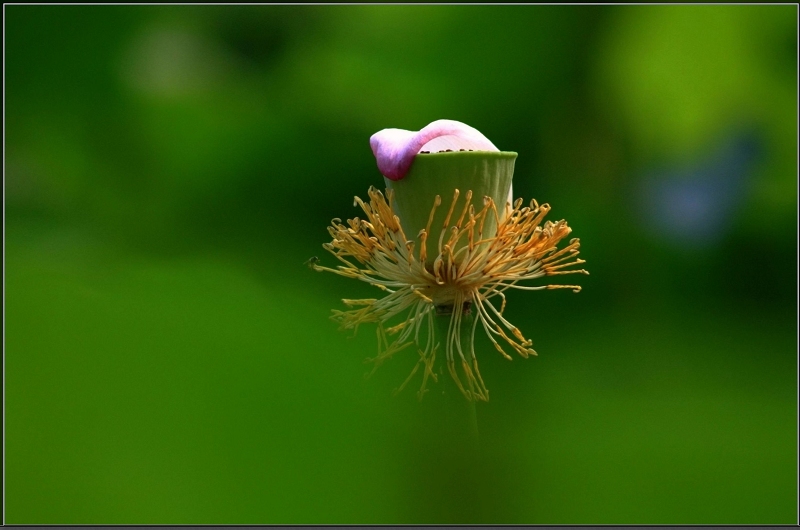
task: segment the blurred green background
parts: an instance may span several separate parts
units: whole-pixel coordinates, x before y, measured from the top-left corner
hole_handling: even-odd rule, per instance
[[[5,448],[5,523],[795,523],[797,519],[797,156],[797,6],[247,6],[5,6],[5,251]],[[369,135],[385,127],[417,129],[440,117],[462,121],[479,129],[501,149],[518,151],[514,195],[552,204],[551,220],[568,219],[592,276],[578,278],[584,291],[513,292],[506,313],[531,339],[540,357],[505,362],[482,336],[477,352],[492,401],[477,406],[482,446],[473,452],[455,430],[460,411],[441,380],[420,404],[414,395],[418,381],[398,396],[391,395],[416,362],[410,349],[364,379],[376,347],[372,328],[351,339],[327,319],[343,299],[375,295],[369,286],[304,267],[311,255],[334,264],[321,248],[330,218],[357,216],[351,197],[383,183],[368,145]]]

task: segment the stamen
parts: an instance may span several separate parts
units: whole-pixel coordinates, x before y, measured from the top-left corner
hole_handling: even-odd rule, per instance
[[[442,246],[443,238],[447,228],[458,198],[459,194],[460,193],[458,189],[455,189],[454,196],[450,208],[446,217],[443,224],[438,243],[438,250],[441,255],[442,252]]]
[[[501,338],[523,357],[536,354],[522,332],[504,317],[507,300],[504,291],[514,289],[530,291],[567,288],[579,291],[578,285],[521,285],[517,283],[560,274],[589,274],[584,270],[563,270],[586,262],[578,258],[580,243],[574,237],[563,249],[556,246],[572,231],[565,221],[541,223],[551,207],[547,204],[540,205],[534,200],[524,207],[521,199],[505,204],[502,221],[493,199],[484,196],[484,206],[477,214],[471,202],[473,190],[465,191],[465,203],[455,223],[451,226],[460,192],[456,189],[442,227],[433,263],[428,265],[427,241],[441,197],[435,197],[426,227],[417,234],[416,240],[408,240],[393,209],[394,191],[390,189],[384,194],[375,188],[369,188],[369,204],[355,196],[354,203],[365,213],[365,219],[355,217],[346,221],[334,217],[328,229],[332,241],[322,246],[342,263],[336,268],[324,267],[317,258],[305,262],[310,268],[364,281],[388,293],[383,299],[343,299],[348,311],[334,311],[331,318],[344,329],[356,332],[362,323],[377,323],[378,355],[368,361],[373,363],[372,374],[380,364],[414,344],[419,357],[409,375],[396,391],[402,391],[423,366],[422,383],[417,395],[421,400],[429,379],[438,380],[433,366],[438,346],[444,343],[448,371],[465,397],[470,400],[488,400],[488,391],[480,374],[474,348],[475,334],[480,323],[490,341],[505,358],[511,359],[495,337]],[[442,288],[453,293],[446,335],[437,343],[434,328],[434,315],[442,311],[433,301]],[[471,304],[475,306],[472,328],[462,337],[462,330]],[[496,229],[493,234],[484,234],[484,225],[489,215],[495,215]],[[499,309],[489,300],[496,296],[502,300]],[[403,320],[386,327],[394,318]],[[456,351],[461,362],[456,366]],[[419,260],[414,253],[419,247]]]
[[[466,214],[471,206],[471,199],[473,194],[472,190],[468,190],[465,197],[465,205],[463,210],[456,225],[456,226],[460,228],[462,224],[464,218]]]

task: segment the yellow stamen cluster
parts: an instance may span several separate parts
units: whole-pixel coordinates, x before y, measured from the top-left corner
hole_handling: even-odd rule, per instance
[[[556,245],[571,232],[565,221],[541,223],[551,207],[533,201],[523,208],[521,198],[500,215],[492,199],[485,196],[482,210],[476,213],[471,205],[472,192],[468,191],[461,212],[455,210],[460,193],[456,189],[438,239],[435,256],[429,259],[428,241],[435,213],[441,205],[441,196],[435,197],[427,225],[414,240],[409,240],[392,208],[392,190],[387,190],[387,197],[371,186],[368,204],[356,197],[354,203],[363,209],[367,219],[353,218],[344,223],[335,218],[328,230],[333,240],[323,246],[344,264],[334,269],[311,263],[311,268],[361,280],[390,293],[381,299],[342,300],[352,311],[334,311],[332,317],[342,328],[355,330],[363,323],[378,323],[379,355],[371,360],[376,367],[398,352],[414,345],[420,358],[398,391],[402,390],[422,365],[423,381],[417,396],[423,397],[429,377],[438,380],[433,367],[439,343],[435,338],[435,320],[449,316],[444,346],[448,369],[457,386],[468,400],[488,400],[488,392],[480,374],[474,351],[474,336],[479,323],[498,351],[510,361],[500,342],[505,343],[523,357],[537,354],[520,330],[503,317],[506,300],[504,293],[509,288],[528,290],[569,288],[578,293],[580,285],[521,286],[517,282],[555,275],[589,272],[563,269],[585,262],[578,258],[579,239],[571,239],[568,245],[559,250]],[[495,219],[496,233],[483,235],[484,225],[490,215]],[[403,321],[390,327],[384,327],[397,315],[402,315]],[[490,300],[496,297],[502,299],[499,310]],[[466,386],[456,368],[456,353],[465,382]]]

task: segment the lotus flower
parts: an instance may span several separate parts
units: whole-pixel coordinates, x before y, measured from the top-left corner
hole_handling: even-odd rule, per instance
[[[564,221],[542,223],[551,207],[533,201],[524,207],[520,198],[511,204],[511,184],[516,153],[499,151],[482,133],[464,123],[439,119],[417,132],[387,128],[371,136],[370,145],[387,187],[385,195],[373,187],[368,190],[369,203],[355,197],[355,204],[363,210],[365,219],[356,217],[344,223],[335,218],[328,229],[333,241],[322,246],[344,264],[334,269],[312,262],[311,268],[365,281],[388,294],[380,299],[342,300],[351,310],[333,312],[333,318],[343,329],[356,330],[362,323],[378,324],[378,355],[372,361],[376,368],[397,353],[414,346],[419,357],[408,379],[397,389],[402,390],[422,367],[422,381],[418,396],[422,399],[429,379],[438,380],[434,367],[437,353],[443,348],[449,373],[468,401],[488,401],[489,393],[480,374],[474,348],[474,337],[479,324],[501,355],[510,360],[504,345],[523,357],[536,354],[529,339],[503,316],[507,289],[536,290],[568,288],[578,293],[580,285],[519,285],[523,282],[561,274],[589,273],[582,269],[567,269],[585,262],[577,257],[580,241],[574,238],[560,250],[556,246],[572,231]]]

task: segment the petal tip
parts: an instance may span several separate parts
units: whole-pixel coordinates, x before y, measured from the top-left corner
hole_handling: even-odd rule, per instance
[[[423,150],[433,152],[447,150],[500,151],[483,134],[466,124],[452,120],[441,119],[430,123],[419,131],[411,131],[400,129],[384,129],[370,136],[370,146],[380,171],[385,177],[391,180],[400,180],[407,174],[416,155]]]

